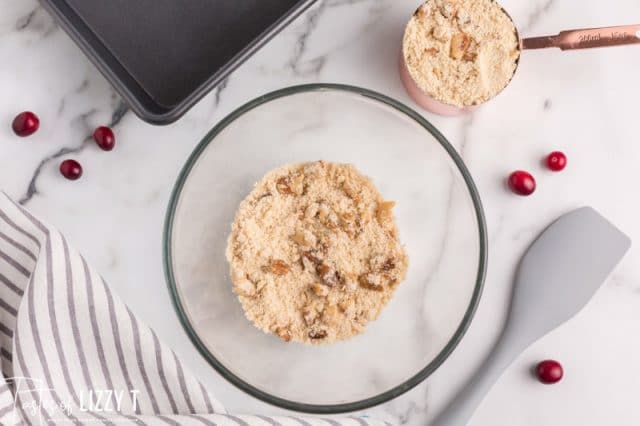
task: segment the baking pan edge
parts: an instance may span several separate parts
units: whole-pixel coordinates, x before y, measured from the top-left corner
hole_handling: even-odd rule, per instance
[[[98,69],[130,107],[136,115],[146,122],[156,125],[166,125],[174,122],[180,118],[193,106],[290,23],[298,17],[318,0],[307,0],[302,2],[274,23],[258,37],[250,43],[231,60],[176,106],[169,108],[164,107],[154,101],[140,85],[103,44],[100,40],[70,8],[63,0],[40,0],[41,4],[56,20],[68,35],[76,42],[87,57]]]

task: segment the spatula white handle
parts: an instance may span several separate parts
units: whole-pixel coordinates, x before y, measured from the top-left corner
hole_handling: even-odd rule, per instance
[[[466,386],[436,419],[433,426],[465,426],[482,400],[503,372],[522,351],[525,348],[515,339],[510,338],[511,334],[504,332],[492,351],[485,360],[474,376]]]

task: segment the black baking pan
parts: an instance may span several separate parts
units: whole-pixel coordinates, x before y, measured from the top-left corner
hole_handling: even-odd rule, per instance
[[[139,117],[152,124],[168,124],[178,119],[201,98],[223,80],[238,66],[285,26],[312,4],[316,0],[40,0],[77,43]]]

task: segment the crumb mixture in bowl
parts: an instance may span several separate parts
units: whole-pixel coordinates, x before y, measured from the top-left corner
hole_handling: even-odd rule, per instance
[[[494,0],[428,0],[415,12],[406,29],[403,42],[403,53],[405,64],[412,79],[425,92],[438,101],[458,107],[462,107],[480,104],[494,97],[506,87],[514,75],[520,55],[519,42],[516,28],[508,15]]]
[[[363,332],[367,323],[376,319],[400,282],[405,278],[409,259],[400,243],[392,210],[394,203],[383,199],[371,181],[351,165],[320,162],[283,166],[267,174],[240,205],[227,246],[227,253],[234,289],[248,318],[255,326],[284,340],[311,343],[329,343],[349,338]]]

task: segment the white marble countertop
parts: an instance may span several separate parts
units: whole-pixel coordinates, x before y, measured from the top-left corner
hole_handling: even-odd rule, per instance
[[[255,400],[230,385],[205,363],[184,333],[171,306],[162,268],[161,237],[165,211],[172,185],[187,156],[207,130],[230,111],[255,96],[288,85],[310,82],[341,82],[372,88],[414,106],[404,93],[395,70],[402,28],[418,2],[411,0],[324,0],[285,30],[177,123],[167,127],[152,127],[129,113],[103,78],[35,0],[0,0],[0,188],[58,227],[103,274],[125,301],[165,339],[231,411],[277,413],[278,409]],[[424,425],[465,382],[489,350],[505,318],[515,264],[532,238],[556,216],[579,205],[593,205],[633,238],[640,242],[640,201],[635,188],[640,157],[637,116],[640,87],[637,80],[640,58],[638,46],[577,52],[541,51],[525,52],[515,81],[503,94],[471,116],[452,119],[424,114],[446,135],[463,156],[476,181],[485,206],[490,239],[489,269],[484,293],[477,315],[461,344],[441,368],[413,391],[366,413],[397,424]],[[569,322],[529,348],[502,377],[474,415],[471,425],[640,425],[637,391],[640,380],[640,251],[635,245],[586,309]],[[539,0],[531,1],[503,0],[524,35],[554,34],[564,29],[640,22],[640,6],[636,0],[599,1]],[[538,177],[539,190],[530,198],[517,198],[505,190],[502,179],[515,168],[531,169]],[[554,386],[542,386],[529,376],[532,364],[544,358],[559,359],[565,366],[565,380]],[[41,131],[26,140],[14,137],[9,124],[16,112],[33,109],[41,118]],[[118,140],[117,150],[106,155],[86,140],[94,127],[113,121]],[[540,167],[540,159],[555,148],[567,152],[570,164],[565,172],[553,175]],[[86,174],[77,183],[64,180],[57,171],[60,160],[69,157],[80,159]]]

